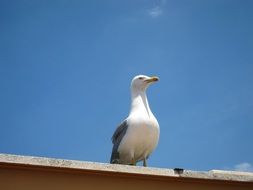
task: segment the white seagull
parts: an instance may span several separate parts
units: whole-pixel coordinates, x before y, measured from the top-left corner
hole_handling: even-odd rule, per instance
[[[126,164],[135,165],[139,161],[143,161],[143,166],[147,167],[147,160],[149,156],[156,147],[158,143],[159,139],[159,135],[160,131],[158,122],[153,114],[150,109],[147,98],[146,94],[146,90],[149,86],[151,84],[159,80],[157,76],[150,77],[143,75],[139,75],[134,77],[131,83],[131,107],[129,115],[116,129],[112,137],[112,141],[113,145],[110,163],[121,164]]]

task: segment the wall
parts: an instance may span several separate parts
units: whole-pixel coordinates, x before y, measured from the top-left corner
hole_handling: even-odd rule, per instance
[[[211,175],[199,177],[180,177],[176,174],[166,175],[150,173],[148,169],[143,171],[141,167],[139,172],[132,172],[134,171],[126,172],[120,170],[122,169],[117,170],[117,167],[121,168],[122,166],[113,165],[113,170],[110,164],[98,165],[105,169],[93,169],[89,168],[82,162],[78,163],[83,167],[77,167],[74,163],[73,167],[67,167],[61,164],[62,160],[58,161],[50,161],[45,164],[37,163],[35,164],[31,162],[31,164],[21,161],[4,161],[0,159],[0,190],[40,190],[51,189],[58,190],[73,189],[78,190],[91,189],[130,190],[139,190],[143,189],[158,190],[162,189],[185,190],[185,189],[204,190],[214,189],[219,190],[227,190],[225,189],[234,190],[253,189],[253,174],[246,174],[246,178],[239,177],[238,180],[226,180],[229,178],[214,179]],[[131,170],[134,166],[126,166],[126,168]],[[139,170],[139,166],[133,170]],[[243,177],[243,174],[238,175]]]

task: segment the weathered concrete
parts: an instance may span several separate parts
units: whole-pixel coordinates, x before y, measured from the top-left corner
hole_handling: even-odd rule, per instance
[[[122,173],[127,174],[144,175],[155,176],[180,178],[189,179],[196,179],[219,180],[226,181],[249,182],[253,182],[253,173],[246,172],[228,171],[216,170],[212,170],[207,172],[203,172],[195,171],[185,170],[180,174],[176,173],[173,169],[155,168],[134,166],[119,165],[113,164],[100,163],[79,161],[58,159],[46,158],[40,157],[24,156],[5,154],[0,154],[0,166],[4,164],[12,164],[18,166],[18,165],[25,166],[36,166],[41,167],[69,169],[84,170],[104,172],[112,172],[116,174]]]

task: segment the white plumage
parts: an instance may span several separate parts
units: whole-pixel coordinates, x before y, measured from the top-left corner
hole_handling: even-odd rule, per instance
[[[136,162],[143,160],[143,165],[146,166],[146,161],[149,156],[158,144],[160,130],[159,129],[159,125],[155,117],[151,111],[148,102],[146,94],[146,90],[149,85],[157,81],[158,81],[158,77],[150,77],[143,75],[139,75],[134,77],[131,84],[131,107],[129,115],[118,127],[115,131],[112,138],[113,148],[111,158],[111,163],[126,164],[136,165]]]

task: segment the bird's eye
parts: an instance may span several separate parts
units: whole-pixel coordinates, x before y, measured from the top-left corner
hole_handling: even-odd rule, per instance
[[[140,78],[137,78],[141,80],[145,78],[143,77],[139,77]]]

